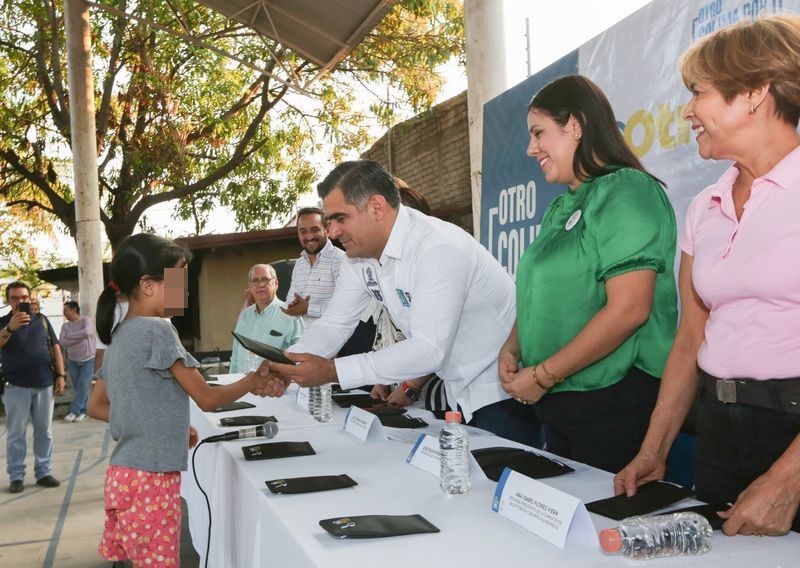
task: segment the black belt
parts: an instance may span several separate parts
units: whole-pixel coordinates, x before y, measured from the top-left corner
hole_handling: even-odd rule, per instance
[[[701,370],[701,378],[703,387],[719,402],[729,404],[740,404],[767,409],[782,413],[795,414],[800,414],[800,378],[758,380],[752,379],[733,379],[725,380],[714,377]]]

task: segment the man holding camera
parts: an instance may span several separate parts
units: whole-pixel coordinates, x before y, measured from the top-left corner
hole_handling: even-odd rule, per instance
[[[10,493],[21,493],[24,488],[26,445],[26,431],[29,415],[32,419],[34,431],[35,477],[37,485],[45,487],[58,487],[61,483],[51,475],[51,461],[53,441],[51,426],[54,406],[54,395],[63,393],[65,385],[64,363],[56,335],[48,319],[42,313],[30,315],[30,288],[23,282],[17,281],[9,284],[5,291],[6,302],[13,308],[10,313],[0,318],[0,346],[2,353],[5,387],[3,398],[6,414],[7,440],[7,470],[10,480]]]

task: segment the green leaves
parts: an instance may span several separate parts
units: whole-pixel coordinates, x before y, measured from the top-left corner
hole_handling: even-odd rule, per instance
[[[241,230],[263,228],[293,211],[298,194],[309,191],[314,180],[343,156],[365,150],[370,142],[369,127],[391,124],[398,115],[430,107],[442,85],[435,68],[454,57],[463,58],[463,36],[460,3],[443,0],[407,0],[398,4],[341,66],[312,86],[314,100],[287,90],[281,83],[202,47],[98,9],[91,9],[93,63],[102,221],[113,247],[135,229],[150,206],[173,201],[178,218],[193,220],[198,233],[217,207],[230,207]],[[59,0],[0,0],[0,88],[5,93],[0,104],[0,197],[15,212],[57,218],[74,236],[75,224],[70,158],[69,103],[62,4]],[[295,53],[231,24],[212,26],[216,16],[197,3],[180,0],[186,24],[210,43],[283,76],[288,68],[304,83],[319,71]],[[100,0],[106,4],[182,31],[168,2]]]

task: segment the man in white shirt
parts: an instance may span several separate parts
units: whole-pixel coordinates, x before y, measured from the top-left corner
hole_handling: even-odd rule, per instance
[[[262,394],[280,395],[291,379],[304,387],[338,381],[346,389],[374,383],[390,384],[434,373],[444,380],[449,400],[457,402],[467,423],[509,438],[533,444],[539,441],[539,426],[532,409],[511,400],[499,384],[497,355],[515,320],[515,290],[513,280],[484,248],[459,227],[402,206],[392,176],[375,162],[363,160],[339,164],[318,187],[329,223],[329,236],[342,242],[348,258],[343,262],[337,287],[327,311],[287,353],[296,365],[269,364],[272,372],[279,377]],[[379,351],[332,359],[350,334],[370,297],[383,304],[406,339]]]
[[[328,237],[326,220],[322,210],[315,207],[308,207],[298,210],[297,221],[298,238],[303,249],[293,268],[291,284],[286,300],[289,305],[282,309],[285,314],[301,318],[306,329],[322,315],[329,303],[334,291],[339,274],[341,262],[345,255],[343,251],[333,246]]]

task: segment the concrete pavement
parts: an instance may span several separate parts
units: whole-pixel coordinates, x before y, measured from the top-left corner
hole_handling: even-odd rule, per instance
[[[11,494],[8,490],[9,481],[5,472],[6,444],[5,416],[0,419],[0,461],[3,467],[0,477],[0,566],[20,568],[36,567],[81,568],[110,567],[113,563],[101,559],[96,550],[102,533],[104,517],[103,488],[104,477],[113,443],[108,432],[108,424],[90,419],[78,424],[64,422],[61,418],[67,412],[63,404],[56,408],[58,417],[53,422],[54,445],[52,474],[62,482],[59,488],[43,488],[35,485],[33,477],[32,426],[28,426],[28,449],[25,488],[21,494]],[[189,568],[199,565],[197,555],[186,538],[182,538],[182,567]]]

